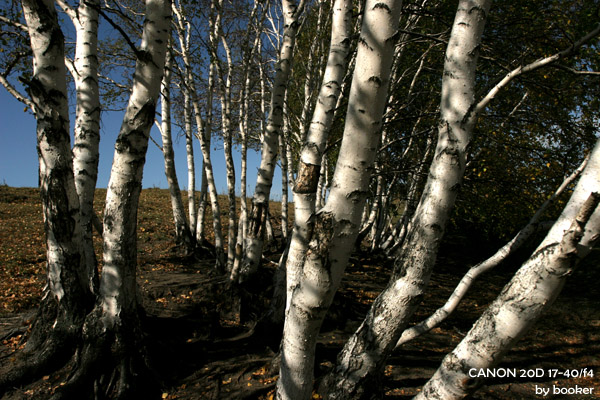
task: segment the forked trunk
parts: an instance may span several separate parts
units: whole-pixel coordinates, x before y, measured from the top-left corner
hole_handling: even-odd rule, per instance
[[[23,0],[22,5],[28,28],[33,56],[33,77],[28,81],[23,81],[31,98],[37,123],[37,142],[39,161],[40,190],[47,250],[47,284],[26,346],[18,355],[15,363],[6,371],[0,372],[0,395],[6,390],[33,379],[53,368],[59,367],[72,356],[87,312],[93,303],[82,245],[83,234],[80,219],[80,207],[73,174],[73,164],[70,142],[66,76],[64,60],[64,36],[59,26],[53,1]]]
[[[301,276],[292,294],[291,303],[286,315],[281,351],[280,377],[277,384],[277,399],[309,399],[312,391],[316,341],[322,322],[339,284],[359,229],[372,169],[380,139],[382,118],[386,100],[395,43],[394,38],[398,25],[402,1],[367,1],[360,36],[356,67],[354,72],[349,99],[343,138],[332,184],[332,188],[326,205],[312,217],[314,223]],[[316,190],[316,180],[311,180],[314,184],[312,191]]]
[[[256,186],[248,219],[248,227],[243,259],[239,276],[232,277],[241,281],[246,279],[256,271],[261,260],[264,240],[266,218],[268,214],[269,200],[278,151],[278,140],[283,124],[283,102],[291,69],[296,37],[300,25],[299,19],[304,7],[304,0],[300,0],[299,5],[293,0],[283,0],[284,27],[282,44],[279,53],[271,97],[270,110],[264,133],[261,155],[261,161],[258,173]]]
[[[133,88],[115,146],[114,158],[108,186],[104,219],[104,234],[103,265],[99,297],[94,310],[87,316],[83,332],[83,344],[75,371],[68,383],[57,393],[56,398],[73,398],[75,393],[104,392],[106,396],[123,397],[139,390],[145,392],[150,385],[139,385],[147,369],[143,344],[140,339],[136,275],[137,261],[137,211],[150,128],[153,123],[164,67],[170,23],[170,2],[166,0],[146,0],[146,19],[142,35],[142,42],[136,54],[137,59],[133,82]],[[117,370],[119,378],[113,382],[109,379],[96,379],[113,375]]]

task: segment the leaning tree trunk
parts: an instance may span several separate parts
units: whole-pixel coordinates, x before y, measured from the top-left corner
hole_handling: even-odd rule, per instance
[[[165,174],[167,179],[169,190],[174,221],[175,233],[175,241],[177,245],[182,246],[187,254],[193,253],[195,243],[192,237],[190,227],[186,217],[176,172],[171,129],[171,102],[170,97],[171,75],[172,59],[169,51],[166,56],[165,66],[165,70],[161,87],[161,122],[160,129],[162,141],[162,149],[165,167]]]
[[[365,204],[371,172],[380,139],[382,117],[384,111],[395,44],[394,36],[398,26],[402,1],[367,1],[363,18],[356,64],[350,93],[343,138],[332,184],[332,188],[326,205],[312,217],[314,222],[301,278],[292,295],[290,306],[286,315],[281,351],[280,377],[277,384],[277,399],[309,399],[312,391],[316,340],[325,314],[333,299],[350,255],[348,249],[352,248],[360,227],[361,212]],[[316,180],[312,189],[316,190]]]
[[[242,281],[246,279],[256,271],[260,262],[264,240],[265,226],[268,213],[269,199],[278,151],[278,138],[283,125],[283,102],[292,65],[293,54],[297,32],[300,26],[299,19],[304,7],[305,0],[300,0],[299,5],[293,0],[282,0],[284,18],[283,41],[280,49],[271,96],[270,109],[263,140],[261,155],[261,161],[257,177],[257,181],[248,220],[248,228],[243,259],[239,275],[232,278]]]
[[[137,58],[132,91],[115,147],[115,153],[108,186],[104,219],[104,233],[103,266],[98,300],[94,309],[87,317],[83,331],[83,344],[75,372],[65,387],[57,394],[57,398],[73,398],[74,393],[91,393],[102,390],[107,396],[122,398],[138,391],[145,391],[153,385],[139,385],[145,377],[146,365],[145,354],[141,340],[139,320],[136,276],[137,260],[137,211],[150,129],[153,123],[164,68],[171,17],[170,0],[146,0],[146,16],[140,48],[136,53]],[[110,379],[111,375],[119,378]]]
[[[82,245],[82,227],[80,223],[80,208],[73,173],[72,153],[70,143],[66,72],[64,62],[64,37],[58,23],[56,10],[52,1],[23,0],[22,5],[29,32],[33,59],[33,77],[28,81],[23,80],[31,99],[37,123],[37,142],[39,161],[40,190],[47,250],[47,284],[26,346],[18,355],[16,362],[0,374],[0,395],[6,390],[33,379],[67,361],[72,354],[86,314],[93,302],[85,268]]]
[[[476,322],[465,337],[452,352],[445,357],[437,371],[415,399],[441,399],[448,400],[465,398],[483,384],[483,379],[470,377],[469,370],[492,368],[500,362],[506,353],[531,327],[552,304],[560,292],[568,276],[571,275],[579,261],[589,253],[600,237],[600,211],[596,208],[600,200],[600,140],[596,146],[571,198],[559,218],[546,237],[533,254],[523,265],[497,298]]]
[[[325,387],[332,399],[350,399],[363,397],[370,380],[376,379],[413,313],[420,302],[429,280],[443,233],[461,183],[466,161],[466,151],[474,124],[473,119],[464,120],[474,103],[475,72],[480,41],[491,0],[460,0],[445,58],[441,100],[441,116],[438,131],[438,142],[427,183],[414,217],[411,229],[396,261],[394,274],[386,289],[377,297],[362,324],[348,341],[338,357],[337,365],[327,378]]]

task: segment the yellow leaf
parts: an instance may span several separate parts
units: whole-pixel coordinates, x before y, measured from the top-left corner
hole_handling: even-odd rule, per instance
[[[162,396],[163,399],[167,399],[168,395],[168,393],[163,393]]]

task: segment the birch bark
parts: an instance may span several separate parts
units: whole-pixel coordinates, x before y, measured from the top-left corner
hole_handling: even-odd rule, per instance
[[[30,81],[23,80],[30,97],[37,123],[37,144],[39,164],[40,191],[47,250],[47,283],[40,306],[25,348],[18,356],[13,368],[0,376],[0,395],[5,390],[42,374],[56,364],[60,364],[70,357],[83,323],[85,316],[93,301],[85,269],[85,260],[82,247],[82,227],[80,221],[80,208],[73,173],[73,163],[70,143],[66,72],[64,61],[64,36],[58,24],[58,19],[53,1],[22,0],[22,6],[27,25],[33,58],[33,75]]]
[[[174,221],[175,233],[175,241],[177,245],[183,246],[187,254],[191,254],[194,249],[194,243],[186,217],[175,167],[175,158],[173,149],[171,127],[171,104],[170,95],[172,59],[170,53],[166,53],[165,70],[161,86],[160,98],[161,100],[161,123],[160,127],[162,142],[162,148],[165,167],[165,174],[168,184]]]
[[[98,30],[98,9],[100,5],[99,0],[82,1],[72,19],[76,27],[77,39],[74,62],[76,93],[76,116],[73,151],[75,184],[80,203],[81,222],[83,227],[83,247],[87,279],[91,290],[95,292],[98,284],[97,265],[92,238],[93,225],[92,220],[94,215],[93,204],[97,178],[99,158],[100,124],[100,115],[101,111],[98,82],[98,57],[97,52]]]
[[[213,215],[213,227],[215,239],[216,267],[219,271],[225,267],[223,241],[220,218],[220,208],[218,202],[218,196],[215,184],[210,152],[210,121],[207,122],[207,130],[202,119],[201,110],[197,93],[195,79],[192,73],[191,62],[189,50],[185,43],[186,20],[181,9],[174,5],[173,10],[176,17],[175,25],[182,52],[182,56],[184,63],[186,82],[190,94],[198,131],[196,135],[200,143],[203,159],[203,171],[202,190],[207,184]],[[203,233],[204,213],[204,208],[200,207],[198,213],[198,223],[200,226],[196,229],[197,241],[201,243]],[[211,112],[212,104],[208,104],[207,108],[209,115]],[[200,200],[202,206],[204,202],[202,194]],[[209,93],[211,93],[212,87],[209,83]]]
[[[589,161],[569,201],[559,218],[533,254],[522,266],[496,299],[477,321],[466,336],[452,352],[445,357],[437,371],[414,399],[461,399],[472,393],[484,382],[480,379],[472,378],[467,374],[470,369],[490,368],[500,362],[506,353],[529,329],[553,303],[560,292],[568,276],[572,274],[578,262],[589,253],[600,237],[600,210],[596,207],[600,199],[600,140],[592,153]]]
[[[281,351],[280,377],[277,386],[277,399],[309,399],[312,391],[316,339],[326,311],[329,306],[338,287],[349,256],[348,248],[352,247],[359,231],[361,212],[365,203],[370,176],[380,139],[381,122],[386,100],[395,43],[394,38],[398,25],[402,1],[367,1],[363,18],[356,64],[350,94],[343,139],[329,197],[325,206],[313,217],[314,223],[301,279],[293,292],[290,306],[286,316]]]
[[[460,0],[446,54],[442,83],[441,116],[438,131],[438,142],[425,189],[415,213],[413,224],[395,264],[394,274],[387,288],[377,297],[362,324],[348,341],[339,355],[336,367],[327,379],[330,398],[338,399],[360,398],[376,372],[380,371],[421,299],[433,267],[441,238],[462,179],[466,158],[466,152],[474,123],[473,119],[464,120],[474,103],[475,72],[480,41],[491,0]]]
[[[352,28],[352,2],[348,0],[336,0],[333,6],[332,28],[329,55],[322,83],[306,139],[300,156],[297,179],[293,188],[294,198],[294,224],[286,266],[287,285],[286,311],[289,307],[292,292],[300,278],[306,254],[311,228],[309,221],[310,217],[315,211],[315,201],[318,183],[320,179],[321,163],[328,136],[333,122],[334,111],[341,93],[341,88],[346,71],[349,56]]]
[[[265,127],[261,155],[261,161],[257,177],[257,181],[248,220],[248,228],[243,259],[238,278],[241,282],[255,272],[260,262],[265,232],[265,225],[268,214],[269,199],[278,150],[278,138],[283,125],[283,101],[291,68],[296,36],[300,25],[299,20],[304,8],[305,0],[300,0],[298,4],[295,0],[282,0],[284,19],[283,39],[280,48],[271,97],[269,116]]]
[[[107,192],[104,220],[104,231],[103,266],[98,300],[94,309],[87,317],[83,330],[83,344],[78,356],[77,368],[66,385],[60,389],[58,398],[72,398],[82,390],[92,393],[97,385],[115,385],[116,398],[131,395],[132,390],[142,390],[152,385],[135,385],[136,379],[143,379],[144,352],[140,336],[136,274],[137,262],[137,211],[150,128],[153,122],[163,74],[171,19],[171,6],[169,0],[147,0],[144,26],[141,44],[136,53],[137,58],[132,90],[118,137],[116,141],[114,157]],[[95,382],[94,378],[106,375],[119,377],[114,380],[106,379]]]

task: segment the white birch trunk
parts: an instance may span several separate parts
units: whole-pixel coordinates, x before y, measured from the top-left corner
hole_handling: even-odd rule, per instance
[[[171,75],[172,60],[169,52],[167,52],[165,64],[165,70],[161,86],[161,128],[162,148],[165,167],[165,174],[168,184],[174,221],[175,233],[175,243],[184,247],[187,253],[193,252],[194,244],[186,217],[175,167],[175,159],[172,142],[171,123],[171,104],[170,97]]]
[[[93,204],[97,178],[99,157],[100,125],[100,114],[101,110],[98,83],[98,57],[97,52],[98,30],[98,9],[100,5],[99,0],[91,0],[85,2],[81,2],[73,18],[77,34],[74,64],[76,93],[76,117],[74,135],[73,158],[74,173],[76,189],[79,197],[81,221],[83,228],[83,247],[88,284],[92,291],[96,292],[98,283],[97,265],[92,238],[93,229],[92,220],[94,215]]]
[[[277,399],[310,399],[313,384],[314,354],[317,336],[324,317],[336,291],[350,254],[348,249],[352,247],[358,233],[362,208],[365,203],[371,171],[380,139],[382,116],[384,110],[395,43],[394,38],[397,30],[402,1],[367,1],[364,13],[356,65],[350,93],[344,135],[329,197],[325,207],[314,216],[314,225],[299,285],[294,289],[290,306],[286,316],[281,352],[280,377],[277,384]],[[316,190],[316,181],[311,191]]]
[[[196,136],[200,142],[201,149],[203,157],[203,179],[202,184],[204,189],[205,181],[207,186],[213,214],[213,227],[215,239],[216,268],[221,271],[225,266],[223,241],[220,218],[220,208],[218,202],[218,196],[215,184],[210,153],[210,128],[211,124],[210,117],[208,118],[206,130],[203,122],[201,112],[195,81],[192,72],[190,56],[184,37],[185,27],[185,20],[180,9],[173,5],[173,11],[176,17],[175,25],[179,41],[180,41],[185,69],[186,81],[190,94],[198,131]],[[203,225],[204,221],[204,214],[202,206],[198,212],[198,223]],[[212,99],[209,95],[209,103],[207,107],[207,113],[211,116]],[[197,241],[201,243],[203,232],[202,225],[196,231],[201,240]],[[212,86],[209,81],[209,94],[211,94]],[[202,194],[200,200],[202,205],[203,199]]]
[[[308,241],[311,231],[309,220],[315,211],[315,200],[322,167],[321,163],[328,136],[333,122],[334,111],[341,93],[342,82],[346,72],[352,32],[352,2],[348,0],[336,0],[333,7],[332,27],[329,56],[318,98],[305,142],[300,157],[297,177],[293,188],[294,200],[294,224],[286,266],[286,280],[287,290],[286,311],[289,307],[292,292],[299,282],[308,246]]]
[[[33,76],[30,81],[23,80],[32,102],[37,124],[37,144],[39,163],[39,177],[47,256],[47,282],[38,314],[25,350],[26,355],[35,351],[50,352],[57,349],[48,346],[73,346],[70,342],[79,332],[86,312],[92,301],[91,293],[82,245],[83,234],[80,219],[80,207],[73,172],[73,162],[70,142],[66,71],[64,61],[64,37],[58,23],[53,1],[41,1],[23,0],[22,5],[28,29],[33,59]],[[0,378],[2,384],[12,377],[7,376]],[[43,364],[45,354],[40,357]]]
[[[394,274],[386,289],[378,296],[362,324],[346,344],[338,357],[338,364],[328,378],[331,399],[359,398],[373,375],[381,370],[421,299],[434,265],[439,244],[461,183],[466,160],[466,149],[471,136],[473,122],[464,120],[474,103],[475,72],[480,41],[491,0],[460,0],[446,54],[442,84],[441,115],[439,126],[438,142],[427,183],[416,211],[411,230],[396,261]]]
[[[233,134],[232,119],[231,92],[231,79],[233,67],[233,63],[230,48],[222,31],[221,24],[222,0],[217,0],[212,3],[216,13],[214,22],[211,29],[210,42],[211,62],[217,72],[220,89],[219,93],[221,108],[221,130],[223,137],[224,154],[226,163],[226,176],[228,192],[228,236],[227,238],[228,246],[226,266],[228,272],[232,271],[235,257],[236,227],[237,216],[236,211],[235,180],[235,169],[232,152],[233,143],[232,138]],[[222,42],[227,60],[227,72],[223,71],[218,53],[218,44],[219,40]]]
[[[414,399],[461,399],[472,393],[483,383],[482,379],[469,376],[469,370],[491,368],[498,364],[506,353],[529,329],[552,304],[562,289],[567,276],[571,275],[578,262],[589,253],[600,237],[600,210],[596,209],[600,198],[600,140],[594,149],[587,166],[562,214],[533,254],[522,266],[496,299],[477,321],[465,337],[452,352],[445,357],[437,371]]]
[[[412,326],[404,331],[396,345],[396,349],[436,327],[454,312],[476,279],[483,274],[494,268],[521,247],[539,227],[540,219],[550,204],[579,176],[586,165],[588,158],[586,158],[579,168],[564,181],[553,195],[545,201],[530,220],[526,226],[522,229],[507,243],[493,255],[484,261],[470,268],[468,272],[464,275],[445,304],[422,322]]]
[[[186,148],[188,175],[188,203],[189,225],[192,238],[195,238],[197,220],[196,199],[195,189],[196,187],[195,162],[194,158],[192,116],[190,96],[187,88],[184,88],[184,122],[185,126]]]
[[[248,220],[248,230],[246,239],[244,255],[238,280],[243,281],[257,270],[261,259],[270,194],[278,150],[278,138],[283,125],[283,101],[291,68],[296,37],[299,27],[299,19],[304,7],[304,0],[300,0],[298,5],[295,0],[282,0],[284,19],[283,39],[279,54],[271,96],[270,110],[263,136],[261,155],[261,161],[257,177],[257,181]]]
[[[137,258],[137,215],[139,195],[141,191],[142,176],[149,136],[149,132],[153,122],[163,74],[171,19],[170,4],[169,0],[146,0],[146,21],[142,35],[142,42],[138,51],[132,91],[121,128],[115,146],[115,153],[108,186],[104,219],[104,263],[101,280],[99,306],[101,310],[101,318],[103,329],[112,329],[129,323],[128,318],[136,316],[138,303],[136,278]]]
[[[234,281],[239,272],[243,256],[243,247],[246,235],[247,219],[247,156],[248,134],[250,99],[250,86],[251,82],[250,71],[250,64],[262,42],[260,38],[260,29],[256,29],[257,33],[250,49],[246,49],[242,66],[243,70],[242,74],[244,84],[240,95],[239,112],[239,129],[241,140],[241,145],[240,156],[241,160],[240,183],[240,215],[238,225],[238,230],[235,249],[235,257],[233,267],[230,276],[230,280]],[[246,43],[249,41],[251,26],[249,24],[246,34]],[[257,10],[257,3],[255,3],[251,15],[254,16]]]

